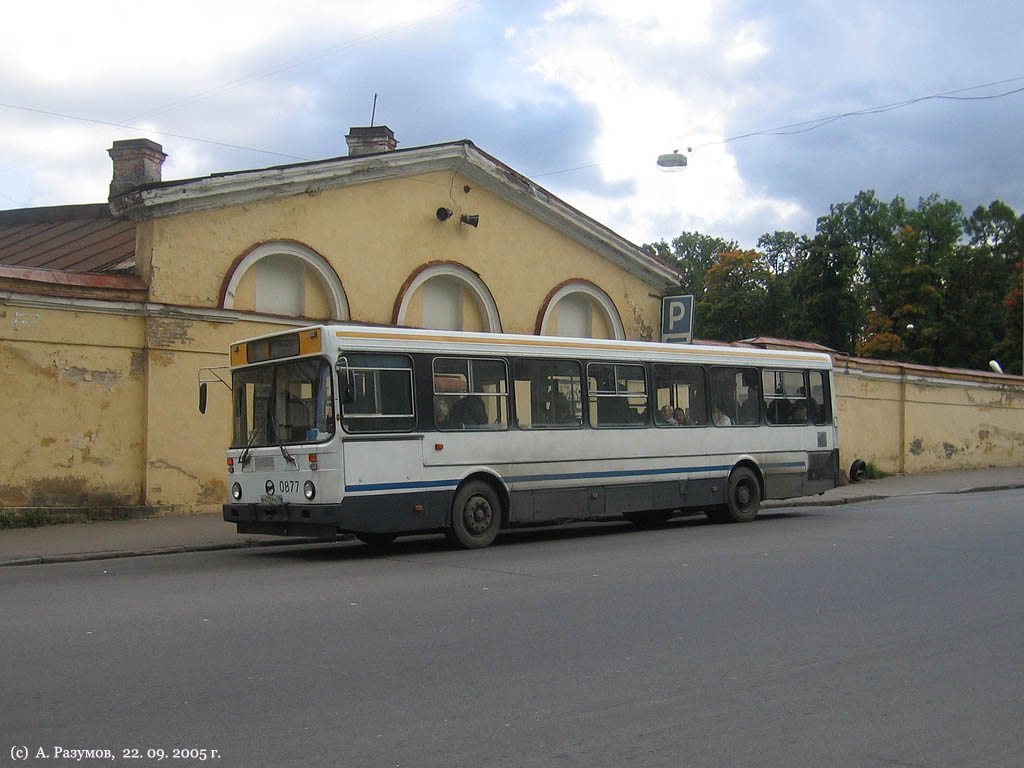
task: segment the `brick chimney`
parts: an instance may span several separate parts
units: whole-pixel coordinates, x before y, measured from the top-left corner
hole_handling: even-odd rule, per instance
[[[369,127],[351,127],[350,132],[346,137],[350,156],[356,156],[394,151],[397,146],[397,142],[391,129],[384,125]]]
[[[129,140],[115,141],[108,151],[113,163],[113,175],[109,190],[109,199],[112,200],[136,187],[147,184],[160,182],[162,165],[167,156],[162,150],[162,145],[147,139],[135,139]]]

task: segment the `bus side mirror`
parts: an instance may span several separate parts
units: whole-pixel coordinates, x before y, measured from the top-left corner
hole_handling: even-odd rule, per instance
[[[207,402],[207,383],[202,381],[199,385],[199,409],[200,413],[205,414]]]

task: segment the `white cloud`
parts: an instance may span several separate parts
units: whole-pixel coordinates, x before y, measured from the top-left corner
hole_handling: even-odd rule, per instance
[[[8,76],[47,86],[105,83],[112,88],[125,81],[137,83],[144,77],[156,77],[163,81],[191,82],[198,78],[219,78],[230,72],[231,60],[255,53],[269,68],[283,63],[279,42],[302,35],[314,47],[305,49],[306,54],[334,45],[349,44],[368,34],[401,28],[411,22],[452,8],[452,1],[392,0],[387,3],[335,2],[313,0],[177,0],[172,8],[158,3],[141,3],[131,0],[94,3],[61,2],[57,24],[51,3],[16,3],[5,9],[5,28],[19,32],[6,35],[0,51],[0,66]]]
[[[757,24],[745,24],[734,37],[731,45],[726,54],[728,60],[739,63],[750,62],[761,58],[768,53],[768,49],[761,39],[761,34]]]
[[[571,91],[580,101],[594,106],[600,115],[600,131],[592,144],[593,158],[606,182],[632,182],[634,192],[625,199],[608,199],[597,194],[572,191],[564,194],[573,204],[635,241],[650,241],[666,235],[662,223],[673,219],[679,223],[669,237],[683,230],[696,228],[724,236],[738,236],[737,224],[769,212],[779,222],[791,220],[800,212],[796,204],[750,188],[742,179],[728,145],[720,144],[731,116],[742,103],[743,93],[711,88],[698,77],[686,78],[676,76],[695,61],[708,68],[733,66],[737,60],[750,61],[768,53],[754,24],[739,30],[717,17],[711,3],[683,4],[627,4],[602,0],[591,2],[576,1],[564,4],[525,35],[521,56],[531,70]],[[697,147],[686,172],[668,175],[655,168],[657,154],[688,146]],[[542,180],[556,189],[569,184],[555,176]]]

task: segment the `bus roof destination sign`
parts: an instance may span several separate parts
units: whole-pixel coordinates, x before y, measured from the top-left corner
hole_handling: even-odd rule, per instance
[[[661,340],[668,343],[692,343],[694,299],[693,295],[663,296]]]

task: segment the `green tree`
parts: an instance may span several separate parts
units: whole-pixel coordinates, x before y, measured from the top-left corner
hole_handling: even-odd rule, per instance
[[[697,303],[704,296],[707,272],[716,264],[719,254],[737,250],[739,246],[736,241],[714,237],[697,232],[688,232],[684,231],[669,244],[662,240],[653,244],[645,244],[642,249],[660,258],[680,270],[683,276],[679,286],[683,294],[693,294]]]
[[[816,342],[845,353],[852,351],[864,319],[855,282],[858,265],[857,251],[843,231],[834,227],[835,221],[824,217],[818,221],[818,235],[808,243],[805,255],[792,270],[791,283],[792,300],[786,328],[796,338]]]
[[[965,223],[965,230],[970,239],[973,259],[979,264],[968,271],[968,278],[976,293],[971,295],[968,287],[950,279],[950,290],[957,294],[961,292],[968,294],[959,300],[965,304],[977,304],[975,315],[985,319],[975,322],[989,334],[977,341],[979,351],[985,348],[986,354],[974,354],[972,367],[985,367],[987,359],[998,359],[1006,372],[1022,373],[1022,263],[1024,259],[1024,215],[1018,217],[1010,207],[1000,201],[995,201],[986,208],[979,205]],[[999,321],[994,320],[986,310],[995,310],[998,304]],[[987,346],[982,346],[989,335],[997,337],[995,342]],[[971,340],[967,340],[964,346],[969,348]]]
[[[771,274],[767,286],[767,294],[763,317],[764,324],[759,334],[784,338],[800,338],[803,334],[799,321],[800,314],[796,297],[798,268],[807,257],[810,242],[808,238],[791,231],[777,231],[764,234],[757,240],[758,248],[762,249],[764,261]]]
[[[876,206],[872,221],[880,227],[872,239],[870,251],[861,254],[865,294],[870,309],[868,327],[857,348],[859,354],[929,364],[945,363],[948,358],[944,351],[949,339],[944,338],[943,325],[946,277],[951,267],[961,258],[958,243],[963,231],[963,213],[958,203],[933,196],[920,199],[917,209],[908,209],[901,198]],[[883,227],[889,227],[891,231],[883,233]]]
[[[755,250],[741,251],[737,250],[720,254],[716,263],[707,271],[705,297],[698,303],[695,318],[697,325],[695,333],[703,338],[731,341],[761,334],[764,323],[764,311],[770,272],[761,255]]]

